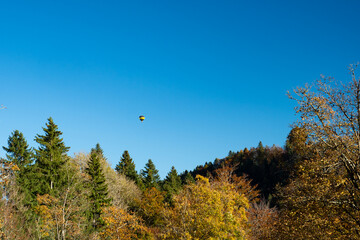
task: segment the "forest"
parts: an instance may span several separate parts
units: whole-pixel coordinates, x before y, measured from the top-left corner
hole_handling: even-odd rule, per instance
[[[63,140],[61,129],[52,118],[48,118],[42,132],[35,136],[36,148],[30,148],[28,142],[21,131],[15,129],[8,138],[8,145],[3,147],[7,155],[1,158],[0,171],[1,196],[0,205],[0,239],[123,239],[247,239],[251,240],[274,239],[360,239],[360,79],[356,75],[356,65],[350,65],[350,80],[343,83],[331,77],[323,77],[317,81],[288,93],[289,101],[295,101],[298,121],[294,122],[283,146],[264,146],[260,141],[258,146],[229,152],[228,156],[204,163],[205,164],[179,174],[174,166],[162,181],[154,163],[150,158],[142,171],[137,172],[131,154],[125,150],[115,168],[111,168],[100,145],[95,143],[89,153],[79,153],[72,157],[68,155],[69,148]]]

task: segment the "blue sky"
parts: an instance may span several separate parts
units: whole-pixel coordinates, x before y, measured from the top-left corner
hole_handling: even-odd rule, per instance
[[[31,146],[37,147],[33,140],[36,134],[41,134],[47,119],[51,115],[62,132],[66,145],[71,147],[70,155],[79,152],[87,152],[99,142],[113,168],[119,160],[124,150],[129,150],[138,170],[143,168],[148,159],[153,160],[163,178],[173,165],[180,172],[216,158],[225,157],[230,150],[237,151],[246,147],[255,147],[260,140],[266,145],[283,145],[290,128],[296,117],[293,109],[295,105],[286,96],[287,91],[318,79],[321,74],[330,75],[345,81],[349,79],[347,66],[360,60],[360,27],[358,17],[360,2],[355,0],[336,1],[116,1],[15,1],[0,2],[0,103],[8,107],[0,111],[0,146],[6,145],[8,136],[16,129],[22,131]],[[142,124],[138,119],[138,115],[145,115],[146,119]],[[0,156],[5,156],[5,152],[1,149]]]

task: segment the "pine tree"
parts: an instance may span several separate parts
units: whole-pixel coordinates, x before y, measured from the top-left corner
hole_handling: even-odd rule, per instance
[[[94,149],[93,147],[91,150],[92,153],[93,151],[99,156],[100,160],[101,158],[105,159],[102,148],[101,147],[99,143],[97,143]]]
[[[14,167],[17,166],[19,171],[15,171],[16,182],[21,192],[25,193],[24,196],[25,202],[31,200],[30,192],[29,191],[29,187],[31,184],[29,177],[29,173],[31,170],[32,165],[30,165],[33,160],[33,154],[32,149],[30,149],[28,144],[26,140],[21,132],[16,129],[8,139],[8,147],[2,147],[7,152],[6,157],[6,164]]]
[[[93,149],[88,163],[88,167],[86,170],[90,177],[89,187],[91,188],[89,198],[91,205],[89,212],[89,219],[91,223],[92,230],[98,230],[105,224],[101,217],[102,211],[102,207],[110,205],[111,200],[108,196],[108,187],[105,181],[105,177],[100,163],[100,158],[96,150]]]
[[[38,181],[38,188],[35,190],[36,194],[41,194],[39,195],[48,194],[53,195],[60,192],[63,186],[66,185],[66,175],[65,166],[69,159],[66,154],[70,148],[65,146],[62,137],[61,139],[62,132],[58,130],[58,127],[50,116],[46,125],[46,128],[43,128],[45,135],[39,135],[39,134],[35,137],[35,141],[40,144],[39,149],[35,150],[36,152],[36,162],[35,171],[36,177]]]
[[[177,172],[174,166],[172,166],[171,170],[166,177],[164,181],[163,188],[167,193],[166,198],[170,202],[173,195],[178,193],[182,186],[182,182],[180,177]]]
[[[159,189],[159,185],[160,177],[158,173],[158,171],[155,166],[151,159],[149,159],[145,166],[145,168],[142,172],[141,174],[142,176],[145,188],[150,188],[154,187],[158,189]]]
[[[119,162],[116,166],[115,169],[119,174],[123,174],[124,175],[128,178],[136,182],[136,184],[139,180],[139,177],[137,172],[135,169],[135,164],[129,154],[128,151],[125,150]]]
[[[195,179],[194,178],[188,170],[185,170],[185,172],[181,174],[182,182],[184,184],[190,184],[195,183]]]
[[[21,170],[32,162],[32,153],[26,140],[21,132],[17,130],[16,129],[8,139],[8,147],[3,147],[3,148],[7,153],[6,155],[7,161],[12,163],[18,166]]]

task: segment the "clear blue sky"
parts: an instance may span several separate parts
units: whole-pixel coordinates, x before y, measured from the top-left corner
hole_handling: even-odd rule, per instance
[[[0,111],[0,146],[6,145],[8,136],[16,129],[22,131],[31,146],[37,147],[33,140],[36,134],[43,133],[42,129],[48,117],[52,117],[63,133],[65,144],[71,147],[70,156],[77,152],[87,152],[99,142],[113,168],[119,160],[124,150],[128,150],[135,161],[138,171],[143,168],[148,159],[153,159],[163,179],[173,164],[179,172],[192,169],[198,165],[227,155],[229,150],[237,151],[246,147],[256,146],[260,140],[266,145],[283,145],[290,129],[289,125],[296,119],[293,108],[295,104],[286,97],[286,91],[318,79],[321,74],[330,75],[347,81],[347,66],[360,60],[360,26],[359,22],[360,0],[328,1],[167,1],[15,1],[1,1],[0,8],[0,102],[8,108]],[[143,114],[147,119],[142,123],[137,118]],[[0,156],[5,156],[5,152],[1,149]]]

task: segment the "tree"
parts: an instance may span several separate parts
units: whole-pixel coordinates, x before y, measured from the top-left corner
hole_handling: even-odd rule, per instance
[[[29,186],[31,185],[30,178],[31,165],[30,165],[33,161],[33,154],[32,149],[30,149],[28,144],[22,133],[17,130],[16,129],[8,139],[8,147],[2,147],[7,152],[6,157],[7,158],[4,164],[10,164],[14,168],[18,168],[18,171],[13,171],[16,175],[13,180],[16,181],[16,184],[19,189],[18,190],[25,194],[24,199],[22,199],[26,202],[30,201],[31,197],[29,190]]]
[[[334,78],[322,76],[320,80],[311,85],[299,88],[294,91],[295,95],[289,97],[297,102],[296,112],[300,115],[300,120],[296,123],[297,127],[304,129],[307,135],[306,144],[311,146],[312,152],[298,168],[298,178],[287,188],[286,193],[297,196],[302,196],[298,201],[286,203],[292,207],[299,219],[313,226],[317,222],[330,222],[329,217],[323,214],[331,212],[334,222],[328,226],[333,226],[334,231],[346,238],[360,237],[360,136],[360,78],[355,77],[357,65],[350,65],[351,81],[345,84],[335,80]],[[309,211],[302,214],[296,210],[299,205],[308,206]],[[312,211],[324,207],[326,211],[322,210]],[[314,229],[314,234],[319,232]]]
[[[127,178],[123,175],[119,175],[110,165],[106,159],[100,157],[100,164],[102,168],[108,188],[108,196],[112,199],[111,204],[119,208],[126,209],[134,205],[136,199],[140,198],[141,193],[142,193],[135,183]],[[78,153],[71,160],[77,167],[85,179],[88,175],[85,170],[87,167],[91,154]]]
[[[155,166],[151,159],[149,159],[145,166],[145,168],[142,173],[142,176],[145,187],[148,188],[154,187],[158,189],[159,189],[159,185],[160,177],[158,173],[158,171]]]
[[[100,163],[99,155],[93,150],[91,153],[90,157],[86,171],[90,177],[89,184],[90,189],[91,187],[89,198],[91,206],[89,212],[89,219],[93,230],[98,230],[105,224],[101,217],[102,212],[102,208],[108,206],[112,200],[106,196],[108,196],[108,187],[105,181],[105,177]]]
[[[108,183],[108,188],[109,196],[112,200],[112,205],[124,209],[134,206],[136,199],[140,197],[141,193],[139,186],[134,181],[129,179],[124,175],[120,174],[112,168],[111,168],[110,164],[106,161],[103,157],[100,161],[105,177],[107,185]],[[139,178],[139,182],[142,183]]]
[[[163,229],[163,234],[162,239],[245,239],[245,235],[247,230],[247,224],[246,209],[249,207],[247,198],[243,194],[239,194],[236,190],[234,185],[229,182],[217,182],[219,181],[210,182],[209,179],[198,175],[196,183],[187,185],[184,188],[178,195],[174,197],[174,208],[168,208],[165,213],[166,225]]]
[[[21,224],[22,234],[13,227],[17,225],[16,224],[12,226],[11,230],[15,235],[30,234],[26,233],[28,225],[27,218],[33,214],[29,208],[26,207],[35,199],[31,193],[33,182],[29,173],[31,172],[33,158],[33,154],[22,133],[17,130],[15,130],[8,139],[8,146],[2,148],[7,152],[6,157],[8,159],[1,159],[0,161],[2,165],[2,177],[5,178],[3,182],[4,183],[3,190],[7,200],[4,202],[7,210],[4,214],[11,213],[11,217],[13,221],[7,221],[11,218],[7,217],[6,220],[7,220],[6,225],[10,227],[12,222],[13,223]]]
[[[164,210],[166,206],[166,204],[164,201],[165,197],[165,193],[161,191],[154,187],[150,187],[152,188],[147,188],[145,189],[141,198],[137,200],[137,212],[142,218],[147,226],[155,228],[158,227],[163,227],[164,221]]]
[[[131,180],[136,181],[134,182],[138,184],[140,181],[140,179],[138,174],[135,168],[135,164],[129,154],[128,151],[125,150],[119,162],[116,166],[115,169],[119,174],[123,174],[124,175]]]
[[[182,183],[181,179],[176,170],[174,166],[172,166],[171,170],[166,177],[164,181],[163,188],[166,192],[167,193],[166,197],[167,201],[171,201],[171,199],[173,195],[178,193],[178,192],[182,187]]]
[[[8,147],[3,147],[3,149],[7,152],[5,161],[2,161],[2,164],[7,165],[11,165],[14,169],[14,167],[18,168],[18,171],[14,171],[17,173],[16,181],[19,183],[24,181],[25,180],[24,176],[26,168],[28,168],[30,163],[33,161],[32,156],[33,154],[22,133],[17,130],[16,129],[8,139]]]
[[[188,170],[185,170],[181,175],[182,183],[183,185],[188,184],[195,183],[195,179],[194,178]]]
[[[68,173],[67,186],[60,196],[54,197],[48,194],[42,195],[37,195],[37,206],[34,208],[39,217],[36,222],[38,232],[37,233],[38,237],[49,237],[53,239],[63,240],[68,239],[83,239],[87,237],[84,234],[84,230],[86,223],[86,217],[85,213],[89,205],[86,196],[87,191],[85,190],[81,174],[74,164],[70,163],[66,165]]]
[[[285,153],[286,155],[284,159],[285,160],[282,164],[282,168],[286,173],[286,175],[294,174],[295,173],[294,169],[306,159],[310,158],[312,153],[311,150],[312,150],[311,145],[308,140],[308,134],[306,133],[306,129],[295,126],[291,130],[287,137],[285,145]]]
[[[103,150],[98,142],[95,146],[95,148],[93,148],[92,147],[91,152],[95,152],[98,156],[101,160],[102,158],[105,159],[104,155]]]
[[[26,140],[21,132],[17,130],[15,130],[8,139],[8,147],[3,147],[3,149],[7,152],[6,157],[8,161],[18,166],[21,170],[25,167],[32,163],[32,152],[28,145]]]
[[[7,183],[1,182],[0,185],[2,188],[4,183],[7,188],[9,198],[4,198],[4,197],[0,199],[0,239],[28,239],[32,237],[31,233],[28,232],[26,226],[25,219],[23,214],[24,210],[22,204],[23,201],[21,192],[19,191],[13,181]]]
[[[46,128],[43,128],[45,135],[39,135],[39,134],[35,137],[35,141],[40,144],[39,149],[36,149],[36,170],[35,170],[38,182],[37,187],[34,194],[38,194],[42,195],[47,194],[53,195],[59,193],[66,184],[66,172],[64,167],[68,161],[68,157],[66,154],[70,148],[65,146],[62,137],[61,139],[62,132],[58,130],[58,127],[50,116],[46,125]]]
[[[285,239],[283,238],[276,238],[276,225],[278,222],[278,213],[276,209],[269,206],[270,205],[263,200],[258,203],[252,203],[248,211],[248,215],[249,223],[251,227],[247,239],[252,240],[259,240],[280,239]]]
[[[144,239],[144,238],[148,239],[149,234],[149,230],[143,224],[140,218],[133,214],[128,213],[123,209],[112,206],[104,208],[104,216],[103,218],[106,224],[104,228],[99,234],[102,239],[117,240],[115,239],[121,240]]]

